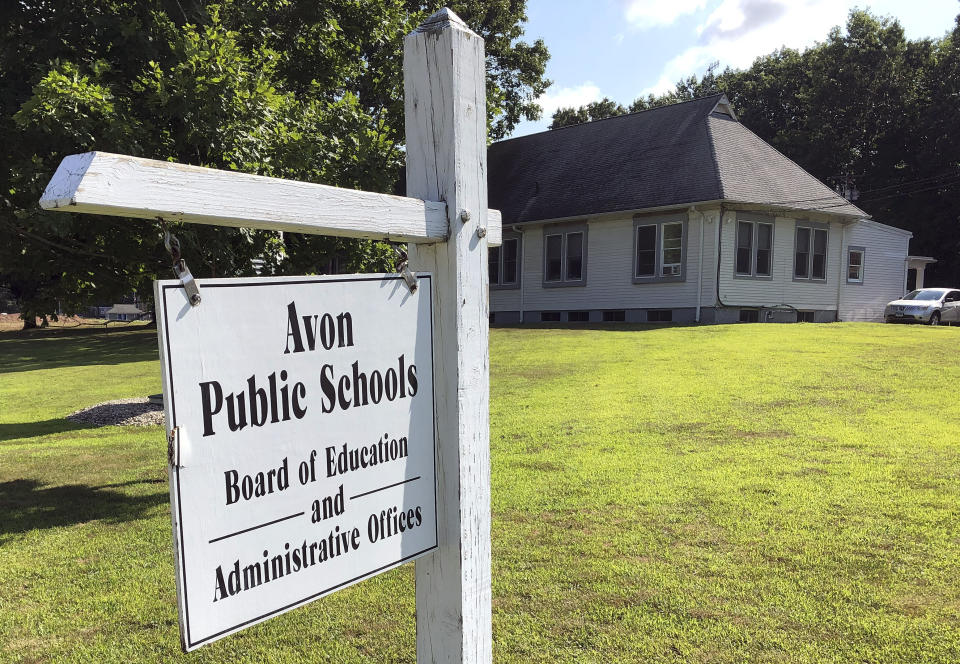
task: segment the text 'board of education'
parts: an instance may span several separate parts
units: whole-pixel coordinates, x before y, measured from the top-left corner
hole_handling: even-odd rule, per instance
[[[431,291],[431,275],[419,274],[414,293],[399,275],[227,279],[201,281],[202,305],[190,306],[181,281],[156,281],[155,288],[171,466],[170,484],[181,633],[184,648],[190,650],[406,562],[437,547]]]

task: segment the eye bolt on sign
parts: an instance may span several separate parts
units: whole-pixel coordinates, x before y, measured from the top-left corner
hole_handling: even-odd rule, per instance
[[[414,293],[397,274],[338,277],[205,280],[202,284],[203,304],[192,307],[180,281],[157,281],[155,288],[166,407],[176,448],[171,491],[179,598],[185,648],[191,649],[408,561],[437,547],[430,275],[420,274]]]

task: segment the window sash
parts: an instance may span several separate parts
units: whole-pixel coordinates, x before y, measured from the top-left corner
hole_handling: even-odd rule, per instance
[[[767,277],[772,276],[772,246],[773,224],[757,222],[756,227],[756,244],[754,263],[754,275],[761,276]]]
[[[847,280],[850,282],[862,283],[863,279],[863,275],[864,251],[859,249],[850,249],[848,252],[848,273]]]
[[[796,231],[795,246],[795,257],[794,274],[795,278],[805,279],[809,278],[810,270],[810,251],[811,229],[808,227],[798,227]]]
[[[556,282],[562,280],[563,271],[562,267],[563,245],[563,236],[559,234],[546,236],[544,280],[548,282]]]
[[[822,229],[813,229],[813,249],[811,263],[811,279],[818,280],[826,280],[826,260],[828,235],[826,230]]]
[[[670,222],[661,224],[661,250],[660,254],[661,264],[660,274],[665,277],[672,276],[680,276],[682,267],[682,251],[683,229],[682,222]]]
[[[582,280],[583,254],[583,232],[571,232],[566,234],[564,239],[565,245],[565,262],[564,279],[567,281],[578,281]]]
[[[736,270],[737,275],[752,276],[754,222],[745,221],[738,221],[737,227]]]
[[[635,274],[636,277],[656,277],[657,233],[657,225],[643,225],[636,228],[636,253],[637,251]]]
[[[488,260],[489,281],[490,285],[500,285],[501,253],[501,247],[489,247]]]
[[[519,239],[515,238],[512,238],[503,240],[502,247],[498,247],[499,251],[498,253],[501,260],[500,275],[500,285],[513,285],[518,283],[518,267],[519,245]]]

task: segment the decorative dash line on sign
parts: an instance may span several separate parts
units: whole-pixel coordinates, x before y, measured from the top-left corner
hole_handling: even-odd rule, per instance
[[[248,532],[294,518],[304,515],[304,511],[280,518],[258,525],[254,526],[238,531],[209,540],[209,543],[214,543],[241,534]]]
[[[412,478],[405,480],[369,491],[350,497],[351,500],[369,495],[375,493],[411,482],[418,480],[422,477],[421,476],[417,476]]]

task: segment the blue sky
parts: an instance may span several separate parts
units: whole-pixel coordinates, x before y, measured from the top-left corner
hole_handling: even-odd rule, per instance
[[[560,106],[578,106],[605,96],[626,105],[639,96],[669,90],[677,80],[694,73],[701,74],[712,61],[739,68],[748,67],[755,58],[783,46],[801,49],[825,39],[831,27],[845,24],[850,8],[864,7],[879,15],[896,17],[904,27],[908,38],[939,37],[952,28],[960,7],[958,0],[875,0],[871,3],[835,0],[529,0],[525,40],[544,39],[552,55],[546,73],[554,83],[540,101],[544,109],[543,119],[538,123],[523,122],[515,132],[515,136],[545,130],[555,109]]]

